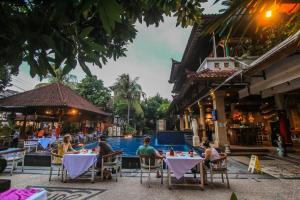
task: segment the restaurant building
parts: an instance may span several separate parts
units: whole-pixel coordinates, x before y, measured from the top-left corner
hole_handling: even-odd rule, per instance
[[[81,131],[97,127],[103,130],[110,124],[110,113],[105,112],[85,99],[68,87],[60,83],[53,83],[46,86],[41,87],[21,93],[16,94],[2,99],[0,99],[0,111],[11,113],[16,124],[22,127],[21,130],[23,132],[30,127],[33,129],[43,128],[44,126],[57,126],[61,123],[63,128],[68,126],[73,127],[74,130]]]
[[[300,85],[299,81],[300,75],[299,57],[299,32],[288,38],[274,47],[263,55],[242,57],[243,53],[239,43],[239,35],[233,35],[231,39],[225,41],[223,36],[216,36],[212,33],[204,35],[199,33],[206,29],[216,16],[206,16],[204,24],[200,26],[196,24],[193,28],[181,61],[172,60],[172,67],[169,82],[173,84],[173,99],[169,111],[178,116],[178,130],[191,130],[191,119],[197,119],[200,140],[210,139],[216,146],[223,147],[227,145],[234,146],[248,146],[269,147],[277,145],[278,135],[282,138],[284,145],[297,147],[299,138],[300,108]]]

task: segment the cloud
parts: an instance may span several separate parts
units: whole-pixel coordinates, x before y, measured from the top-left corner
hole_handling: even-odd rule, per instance
[[[143,91],[149,96],[153,96],[158,93],[163,97],[171,99],[171,94],[172,86],[168,83],[171,67],[171,57],[180,60],[187,42],[191,29],[191,28],[184,29],[175,26],[176,22],[175,18],[165,18],[165,22],[158,27],[151,26],[147,28],[145,24],[137,24],[137,28],[138,32],[137,37],[128,47],[127,57],[121,58],[116,61],[110,61],[101,70],[94,67],[91,67],[93,73],[103,80],[106,86],[111,86],[119,75],[123,73],[128,73],[132,77],[139,77],[139,83],[142,87]]]

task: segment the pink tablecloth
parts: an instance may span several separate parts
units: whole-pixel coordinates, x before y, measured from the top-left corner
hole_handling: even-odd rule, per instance
[[[183,155],[184,156],[179,155],[171,156],[167,155],[165,159],[165,161],[167,165],[171,172],[173,172],[173,173],[177,180],[184,176],[184,174],[194,167],[198,164],[199,164],[202,159],[203,161],[203,158],[199,156],[189,157],[191,156]]]
[[[0,193],[0,199],[3,200],[25,200],[29,198],[31,196],[40,191],[36,189],[10,189],[4,192]]]

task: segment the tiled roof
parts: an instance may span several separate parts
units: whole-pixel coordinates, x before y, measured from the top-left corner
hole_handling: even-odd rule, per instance
[[[197,79],[199,78],[202,79],[221,78],[227,78],[234,74],[237,71],[232,69],[224,70],[216,70],[206,69],[200,72],[188,72],[187,74],[187,78],[192,79],[196,78]]]
[[[58,83],[54,83],[49,85],[41,87],[28,91],[11,96],[0,100],[0,107],[59,107],[66,107],[75,108],[80,110],[87,111],[99,114],[108,116],[110,114],[103,111],[79,95],[74,91],[68,87],[62,84]]]

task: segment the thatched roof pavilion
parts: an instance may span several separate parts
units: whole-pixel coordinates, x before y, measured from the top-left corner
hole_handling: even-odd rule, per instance
[[[0,110],[3,111],[16,112],[20,112],[26,115],[34,114],[39,115],[48,115],[56,117],[61,117],[69,114],[73,115],[77,114],[83,116],[89,116],[89,118],[96,119],[104,118],[110,116],[111,114],[103,111],[79,95],[74,91],[68,87],[60,83],[52,83],[52,84],[21,93],[2,99],[0,99]]]

